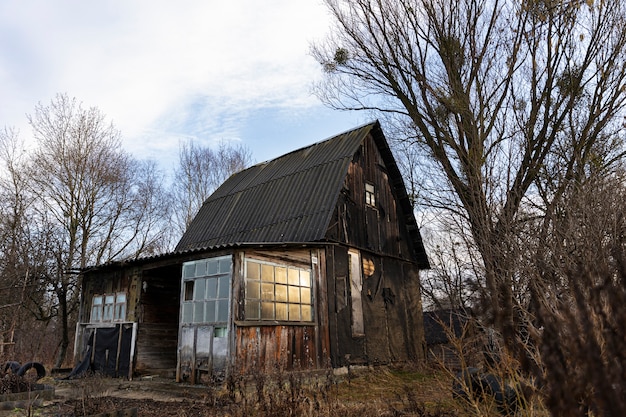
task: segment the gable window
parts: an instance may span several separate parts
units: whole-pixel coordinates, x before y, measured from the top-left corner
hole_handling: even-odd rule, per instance
[[[245,319],[251,321],[274,321],[313,322],[313,310],[311,270],[248,259],[245,263]]]
[[[366,205],[374,207],[376,207],[375,188],[374,184],[369,183],[365,183],[365,199]]]
[[[122,292],[109,294],[93,295],[90,320],[92,323],[107,322],[116,322],[125,321],[126,317],[126,306],[127,302],[126,293]]]
[[[183,268],[182,303],[182,323],[207,323],[212,324],[219,323],[223,324],[227,323],[229,314],[230,284],[232,264],[230,255],[184,263]]]

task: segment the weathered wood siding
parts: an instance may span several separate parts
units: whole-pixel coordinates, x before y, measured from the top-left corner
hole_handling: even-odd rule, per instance
[[[411,260],[415,258],[402,214],[397,204],[384,163],[372,138],[368,137],[361,148],[355,155],[349,169],[342,192],[339,196],[327,234],[329,240],[341,242],[360,249],[365,249],[382,254]],[[376,207],[365,204],[365,183],[372,183],[375,187]]]
[[[330,296],[328,307],[331,354],[333,367],[351,363],[387,363],[397,361],[418,360],[424,358],[422,310],[419,283],[419,272],[401,211],[397,204],[383,161],[372,138],[368,137],[359,151],[355,154],[334,212],[334,220],[330,224],[327,235],[327,239],[340,243],[327,255],[327,285]],[[361,295],[365,335],[352,335],[353,315],[348,248],[357,248],[361,257],[362,290]],[[374,184],[376,202],[375,206],[366,204],[365,183]]]
[[[414,264],[397,259],[381,257],[367,252],[361,252],[361,261],[369,266],[363,274],[363,286],[361,294],[365,331],[363,336],[353,336],[352,331],[353,315],[351,307],[352,299],[348,282],[347,249],[341,246],[336,246],[333,252],[333,262],[327,261],[327,272],[329,293],[333,295],[328,305],[329,315],[329,327],[332,365],[336,367],[351,364],[372,364],[424,359],[422,312],[419,289],[418,270]]]
[[[315,334],[315,326],[273,325],[267,326],[236,327],[236,372],[247,374],[258,372],[273,372],[279,369],[283,370],[318,369],[318,363]]]

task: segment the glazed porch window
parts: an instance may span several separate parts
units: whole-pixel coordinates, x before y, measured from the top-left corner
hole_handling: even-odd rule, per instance
[[[183,265],[182,323],[221,323],[225,324],[228,320],[230,293],[230,280],[232,264],[230,256],[188,262]]]
[[[245,319],[251,321],[275,321],[308,322],[313,321],[312,303],[312,287],[311,270],[253,260],[245,260]]]
[[[126,320],[126,293],[122,292],[110,294],[94,295],[92,300],[92,304],[90,320],[91,323],[110,322],[120,322]]]

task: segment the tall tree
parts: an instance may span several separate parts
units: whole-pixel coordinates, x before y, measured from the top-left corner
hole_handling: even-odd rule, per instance
[[[47,314],[56,315],[61,329],[61,340],[56,365],[61,366],[69,346],[70,318],[77,306],[79,292],[78,271],[87,266],[127,257],[134,257],[153,247],[159,236],[152,224],[167,215],[166,204],[158,198],[160,191],[159,179],[150,168],[135,160],[121,149],[120,133],[111,123],[107,123],[103,114],[96,107],[84,108],[80,102],[60,93],[48,105],[38,104],[29,119],[37,144],[32,156],[30,175],[30,189],[39,202],[37,220],[48,237],[48,268],[39,275],[41,290],[52,289],[54,297]],[[160,210],[155,210],[156,204],[161,204]],[[41,310],[43,320],[46,312]]]
[[[375,111],[404,131],[404,138],[422,151],[444,174],[451,201],[458,203],[481,257],[485,279],[484,299],[510,348],[516,349],[515,280],[516,233],[528,214],[524,204],[531,206],[539,193],[549,200],[540,209],[545,213],[575,178],[575,171],[602,149],[602,144],[624,133],[623,117],[626,94],[626,6],[623,2],[528,0],[324,0],[336,23],[328,40],[312,46],[312,53],[323,66],[325,78],[317,87],[317,95],[333,108]],[[546,188],[541,176],[549,170],[556,181]]]
[[[173,194],[175,198],[175,208],[174,213],[178,232],[182,235],[206,199],[215,190],[231,175],[247,167],[251,161],[251,153],[245,146],[231,146],[222,141],[216,149],[199,145],[191,141],[181,143],[179,153],[179,163],[175,173],[175,177],[173,185]]]

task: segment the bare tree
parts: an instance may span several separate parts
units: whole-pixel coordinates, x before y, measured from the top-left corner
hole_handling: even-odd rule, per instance
[[[23,166],[25,157],[23,146],[15,130],[5,129],[0,134],[0,160],[2,164],[2,175],[0,175],[0,251],[1,255],[0,264],[0,354],[14,355],[14,334],[23,316],[22,309],[29,285],[29,273],[30,263],[29,258],[32,254],[29,247],[30,239],[28,231],[28,210],[32,203],[32,199],[27,194],[27,179],[24,174]]]
[[[47,105],[38,104],[29,119],[37,144],[32,159],[29,175],[31,192],[38,198],[37,214],[33,218],[46,238],[47,268],[40,270],[39,279],[41,291],[52,289],[53,296],[46,311],[40,310],[40,319],[48,319],[56,315],[60,326],[61,340],[56,366],[60,366],[64,360],[69,343],[70,319],[77,306],[78,296],[78,270],[88,266],[140,254],[154,247],[160,235],[154,232],[154,222],[167,216],[164,202],[159,199],[161,191],[158,178],[153,167],[142,165],[120,149],[120,132],[111,124],[106,122],[103,114],[96,108],[85,109],[78,101],[60,93]]]
[[[404,131],[404,137],[437,164],[453,194],[448,197],[466,221],[481,258],[485,279],[484,299],[492,312],[494,322],[511,348],[516,348],[515,298],[513,292],[518,251],[515,237],[539,193],[551,200],[559,197],[572,179],[576,161],[592,159],[600,144],[623,133],[622,117],[626,95],[626,27],[623,23],[626,13],[623,2],[472,0],[325,0],[336,24],[327,41],[313,46],[312,53],[323,66],[326,77],[317,87],[317,95],[333,108],[375,111]],[[559,180],[549,191],[540,185],[541,176],[548,168],[554,171],[552,177]]]
[[[222,142],[215,150],[210,147],[203,147],[191,141],[181,143],[179,154],[179,164],[175,172],[175,177],[173,185],[173,194],[175,198],[175,208],[174,213],[177,227],[180,234],[184,233],[190,223],[206,199],[215,190],[231,175],[247,167],[251,161],[251,152],[243,146],[231,146]]]

